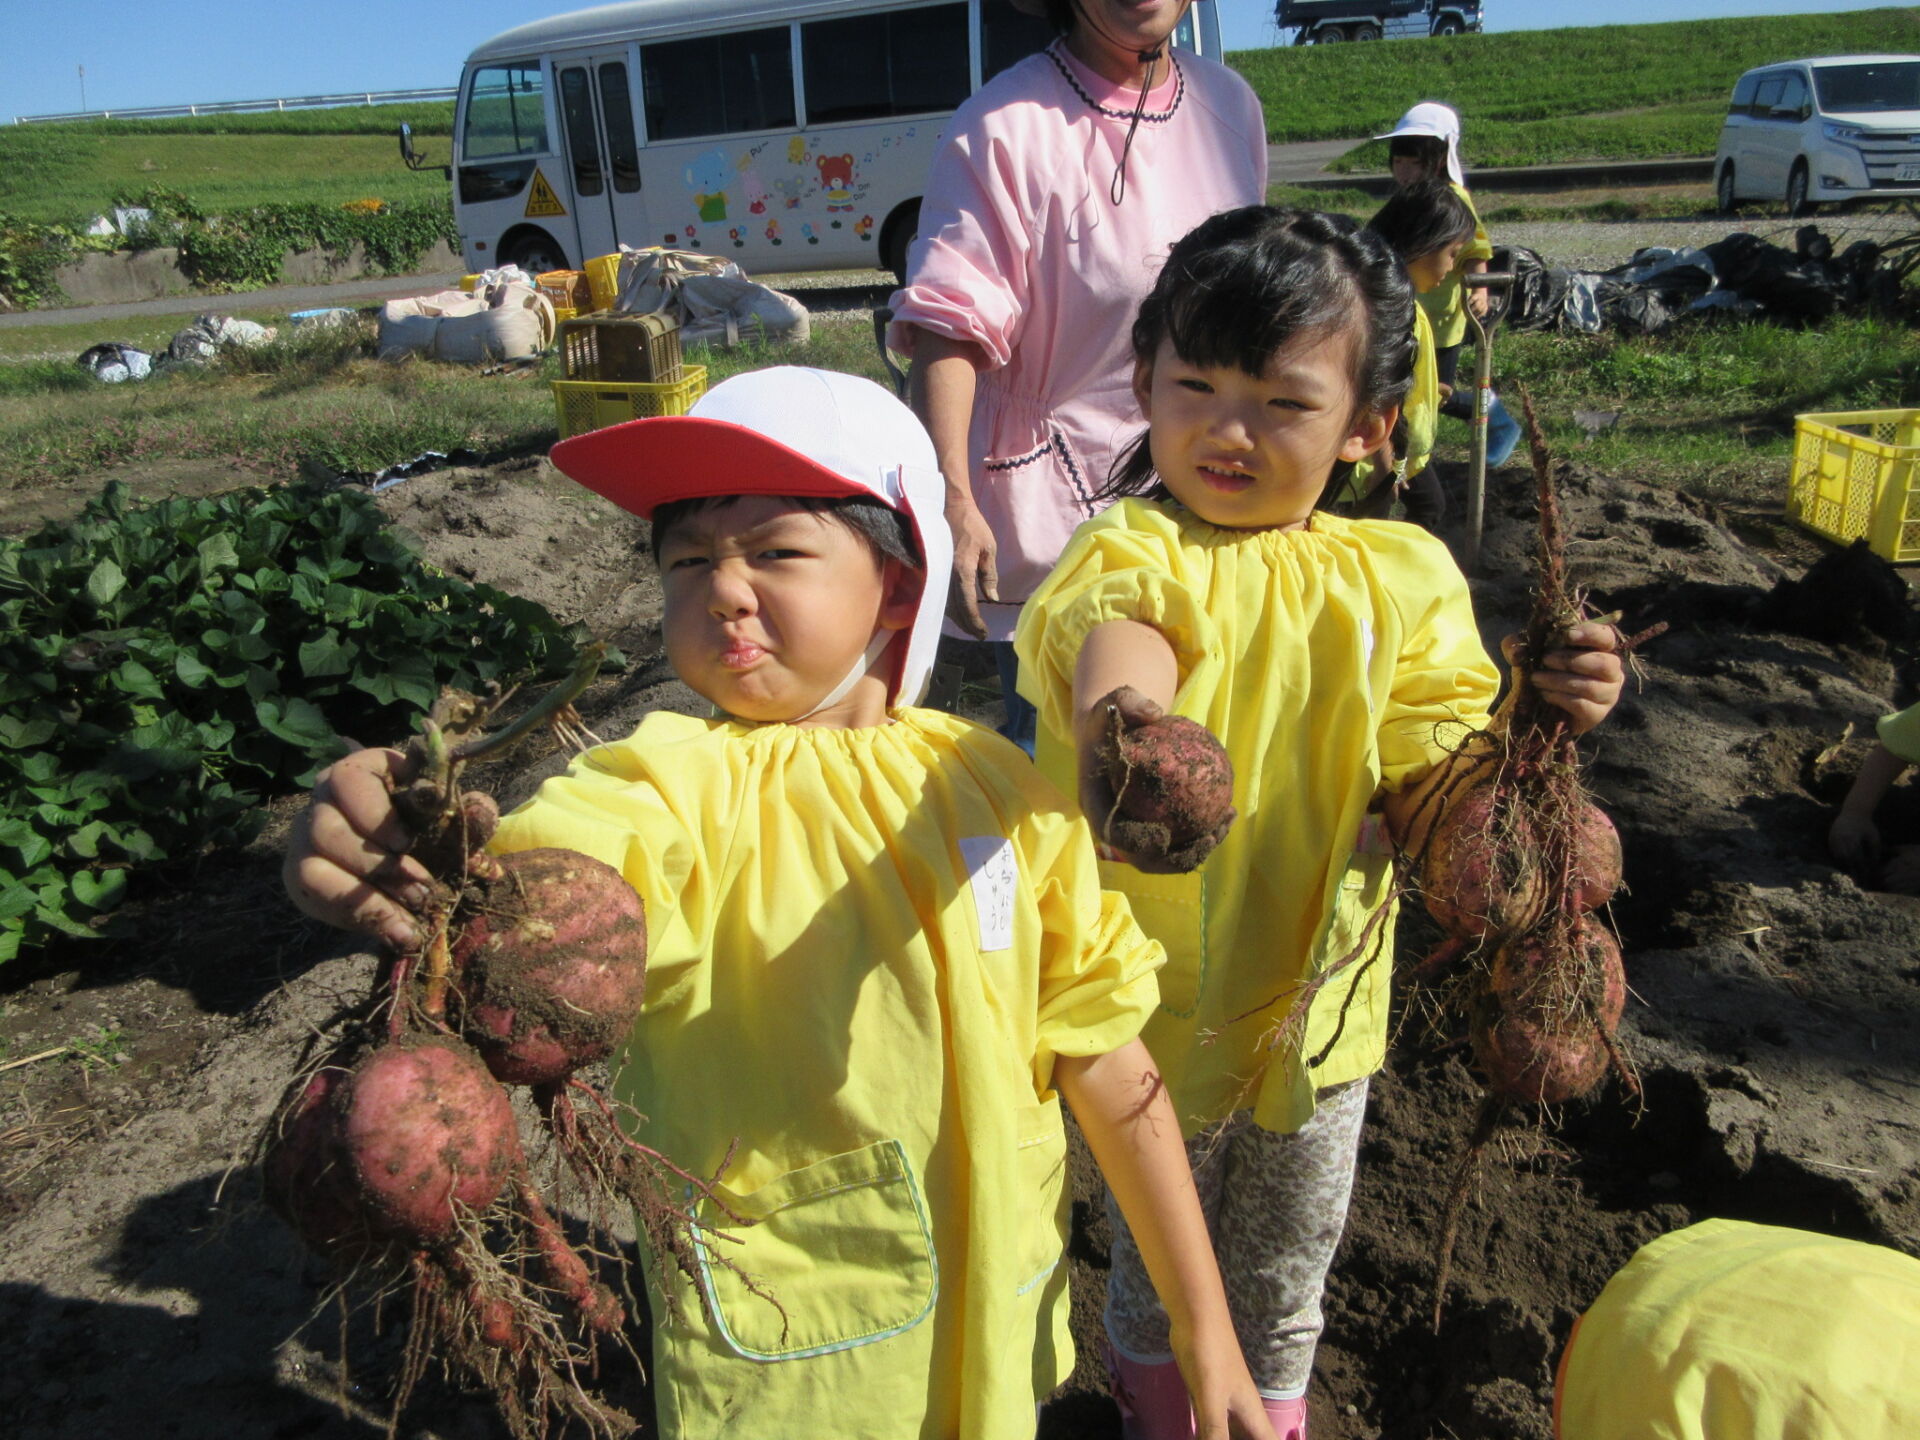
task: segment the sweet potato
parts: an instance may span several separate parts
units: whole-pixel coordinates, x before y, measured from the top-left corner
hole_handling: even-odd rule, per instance
[[[1157,861],[1174,870],[1194,869],[1216,845],[1234,818],[1232,764],[1224,748],[1205,726],[1181,716],[1163,716],[1131,728],[1121,723],[1116,712],[1097,752],[1114,800],[1108,815],[1091,817],[1102,839],[1128,853]]]
[[[588,1063],[606,1057],[629,1031],[644,1001],[647,935],[641,900],[618,872],[601,862],[567,849],[535,849],[502,857],[488,873],[479,896],[467,906],[453,949],[455,963],[463,966],[464,1034],[478,1047],[493,1075],[507,1083],[542,1085],[560,1082]]]

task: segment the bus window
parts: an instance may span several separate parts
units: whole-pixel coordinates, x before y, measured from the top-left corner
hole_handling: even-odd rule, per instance
[[[711,37],[656,43],[642,47],[643,92],[649,141],[663,141],[746,131],[793,128],[796,122],[789,29],[783,26]]]
[[[801,47],[808,123],[812,126],[953,110],[971,92],[966,4],[950,4],[881,14],[805,22],[801,26]]]
[[[467,161],[547,153],[548,149],[541,69],[536,60],[483,67],[475,71],[466,106],[462,158]]]
[[[983,3],[980,12],[982,39],[982,82],[986,82],[1021,59],[1042,49],[1053,39],[1055,33],[1047,20],[1024,13],[1001,0],[1001,3]]]
[[[637,146],[625,63],[609,62],[598,66],[600,101],[615,192],[630,193],[641,189]]]
[[[603,189],[601,159],[592,99],[586,70],[578,65],[560,69],[559,84],[565,131],[568,138],[575,194],[582,197],[599,195]]]

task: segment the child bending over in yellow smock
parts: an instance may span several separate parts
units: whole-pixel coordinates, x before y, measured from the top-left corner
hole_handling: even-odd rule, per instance
[[[1302,1434],[1324,1274],[1345,1215],[1368,1077],[1384,1058],[1391,940],[1391,850],[1455,764],[1459,739],[1487,718],[1499,679],[1480,642],[1464,579],[1440,541],[1404,522],[1347,520],[1316,510],[1335,466],[1373,452],[1392,426],[1412,373],[1414,299],[1399,259],[1380,238],[1311,212],[1252,207],[1210,218],[1176,244],[1134,327],[1135,388],[1149,427],[1109,482],[1118,503],[1080,527],[1053,573],[1028,603],[1017,636],[1023,689],[1040,710],[1040,766],[1096,807],[1103,802],[1098,743],[1113,715],[1134,726],[1169,710],[1204,724],[1232,756],[1237,820],[1194,874],[1147,874],[1124,862],[1104,866],[1106,883],[1128,894],[1141,927],[1167,947],[1159,1011],[1144,1031],[1186,1132],[1244,1352],[1281,1437]],[[1123,1233],[1110,1275],[1107,1326],[1121,1383],[1141,1411],[1176,1381],[1166,1326]],[[1616,704],[1623,676],[1610,629],[1580,626],[1533,681],[1583,732]],[[1289,1044],[1272,1043],[1303,990],[1323,969],[1357,952],[1374,954],[1324,987]],[[1136,1424],[1136,1435],[1179,1434],[1177,1404],[1165,1420]]]
[[[872,382],[816,370],[770,369],[729,379],[683,417],[637,421],[563,441],[553,462],[586,486],[650,520],[664,588],[664,646],[680,677],[717,708],[713,719],[653,713],[626,740],[593,749],[502,822],[494,849],[570,846],[618,867],[644,898],[651,937],[647,1005],[616,1065],[615,1091],[647,1119],[645,1139],[684,1168],[711,1174],[731,1151],[720,1192],[748,1220],[724,1251],[734,1265],[649,1273],[655,1293],[674,1286],[687,1322],[656,1328],[653,1381],[664,1436],[818,1436],[1028,1438],[1038,1401],[1068,1374],[1064,1094],[1131,1219],[1176,1323],[1181,1365],[1208,1435],[1266,1437],[1266,1420],[1236,1343],[1172,1113],[1137,1032],[1156,1002],[1161,950],[1138,931],[1123,899],[1102,893],[1087,828],[1014,746],[984,728],[916,705],[932,663],[951,565],[939,475],[927,435],[907,409]],[[309,914],[406,942],[414,871],[387,797],[401,756],[368,749],[326,773],[288,856],[288,885]],[[743,1270],[778,1301],[750,1292]]]

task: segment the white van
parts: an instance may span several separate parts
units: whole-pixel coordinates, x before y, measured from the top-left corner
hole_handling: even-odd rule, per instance
[[[454,208],[464,261],[476,271],[511,262],[533,272],[572,267],[624,245],[706,250],[762,272],[881,266],[902,273],[941,127],[956,107],[991,77],[1049,42],[1048,25],[999,0],[627,0],[514,28],[479,46],[467,60],[460,87],[453,154]],[[1221,52],[1214,6],[1195,4],[1173,38],[1182,47],[1218,58]]]
[[[1744,199],[1782,199],[1790,215],[1810,214],[1818,205],[1851,199],[1920,196],[1920,55],[1852,55],[1788,61],[1746,71],[1736,83],[1715,159],[1716,197],[1723,213]]]

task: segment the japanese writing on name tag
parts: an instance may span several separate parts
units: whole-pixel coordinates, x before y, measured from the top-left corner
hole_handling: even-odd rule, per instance
[[[999,836],[963,837],[959,842],[961,853],[970,875],[970,886],[978,918],[981,952],[1007,950],[1012,944],[1013,909],[1018,881],[1018,870],[1011,841]]]

